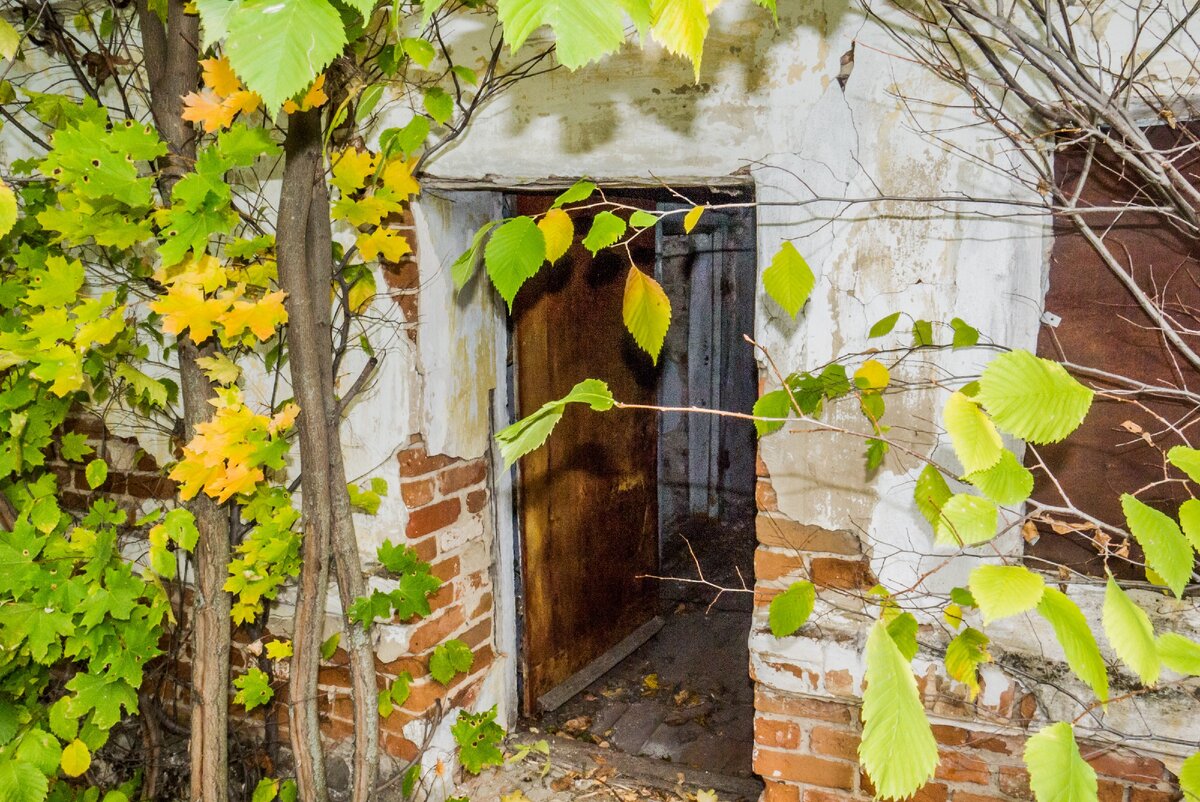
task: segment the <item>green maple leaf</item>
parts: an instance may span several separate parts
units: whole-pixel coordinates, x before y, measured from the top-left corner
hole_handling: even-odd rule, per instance
[[[122,707],[129,713],[137,713],[138,703],[136,690],[124,681],[109,678],[108,676],[79,672],[65,686],[76,694],[69,701],[69,713],[76,718],[81,718],[90,712],[92,716],[92,723],[98,728],[107,730],[120,721]]]
[[[459,758],[464,768],[471,773],[479,774],[483,767],[490,765],[501,765],[505,757],[498,747],[506,732],[495,722],[497,711],[494,706],[491,710],[473,715],[462,710],[456,722],[451,728],[451,732],[460,749]]]

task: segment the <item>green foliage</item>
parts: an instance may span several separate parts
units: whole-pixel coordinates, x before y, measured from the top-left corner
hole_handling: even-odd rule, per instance
[[[1045,588],[1045,582],[1040,575],[1022,566],[983,565],[972,570],[969,580],[970,591],[980,610],[985,624],[1003,618],[1027,612],[1036,608],[1041,601]]]
[[[1107,667],[1093,633],[1091,625],[1077,605],[1056,588],[1047,586],[1036,610],[1053,626],[1057,640],[1063,649],[1068,664],[1076,675],[1090,686],[1098,699],[1105,703],[1109,696],[1109,687]]]
[[[942,506],[939,519],[935,527],[935,540],[938,544],[961,547],[982,544],[995,537],[998,523],[998,511],[995,503],[989,499],[963,493],[953,494]]]
[[[1095,771],[1082,757],[1076,743],[1072,726],[1064,721],[1047,726],[1028,739],[1024,754],[1024,759],[1030,775],[1030,785],[1037,802],[1096,802],[1099,794]]]
[[[233,686],[238,690],[234,697],[234,702],[243,705],[248,712],[269,702],[274,696],[274,691],[270,684],[270,678],[266,673],[257,668],[250,668],[246,673],[233,679]]]
[[[985,471],[998,463],[1004,451],[1000,436],[994,425],[977,403],[960,392],[955,392],[948,399],[943,410],[943,420],[959,460],[967,474]]]
[[[951,320],[950,326],[953,332],[952,347],[955,349],[968,348],[977,344],[980,336],[978,330],[968,324],[960,318],[956,317]]]
[[[807,300],[815,285],[815,276],[803,257],[791,242],[785,242],[768,267],[764,270],[762,278],[763,288],[773,300],[780,305],[789,316],[795,318]]]
[[[408,672],[403,672],[394,679],[391,685],[379,692],[377,702],[377,708],[381,717],[388,718],[397,707],[401,707],[408,700],[411,690],[412,675]]]
[[[1179,776],[1180,785],[1186,800],[1200,800],[1200,753],[1192,755],[1184,761],[1180,769]]]
[[[595,0],[586,4],[569,0],[498,0],[497,15],[504,28],[505,40],[514,51],[519,49],[533,31],[544,25],[552,28],[556,41],[556,51],[559,62],[569,69],[576,69],[619,49],[625,39],[626,8],[632,6],[635,10],[640,6],[644,15],[648,16],[647,0],[634,0],[630,3],[619,0]]]
[[[816,596],[815,588],[810,581],[800,581],[794,583],[785,591],[773,598],[769,606],[769,624],[772,634],[778,638],[791,636],[807,622],[813,610]]]
[[[581,202],[588,199],[596,192],[597,188],[595,183],[586,179],[581,179],[557,197],[553,203],[553,208],[559,208],[568,204]]]
[[[594,411],[608,411],[615,405],[615,401],[606,383],[593,379],[588,379],[579,383],[563,398],[545,403],[539,410],[500,431],[496,436],[505,465],[509,466],[519,458],[541,446],[562,417],[568,404],[575,403],[587,404]]]
[[[468,282],[474,274],[478,265],[480,249],[485,238],[499,222],[490,221],[481,226],[476,233],[468,250],[458,257],[451,267],[451,275],[456,289],[462,289]]]
[[[893,330],[901,316],[901,312],[895,312],[877,321],[870,329],[868,335],[869,338],[876,338],[885,336]]]
[[[463,767],[470,773],[479,774],[485,766],[503,765],[504,758],[499,746],[505,735],[504,730],[495,721],[498,710],[494,707],[487,711],[474,714],[462,710],[450,732],[460,749],[459,759]]]
[[[995,465],[984,470],[967,474],[963,479],[972,484],[993,501],[1004,506],[1015,506],[1027,500],[1033,492],[1034,478],[1032,473],[1024,467],[1012,452],[1004,449]]]
[[[596,215],[589,230],[581,243],[594,255],[604,249],[613,246],[627,230],[627,225],[624,219],[609,211],[605,210]]]
[[[1195,676],[1200,676],[1200,644],[1176,633],[1165,633],[1157,637],[1157,652],[1162,665],[1173,671],[1184,675]]]
[[[513,300],[521,286],[536,273],[546,258],[546,244],[544,234],[533,219],[526,216],[520,216],[506,221],[495,230],[485,247],[484,260],[490,279],[511,310]]]
[[[943,476],[933,464],[927,464],[922,470],[918,477],[914,491],[914,499],[919,510],[929,523],[936,528],[941,516],[941,510],[953,495]]]
[[[457,639],[453,639],[437,645],[430,659],[429,667],[430,675],[438,682],[447,686],[457,674],[469,672],[474,662],[474,656],[470,648],[463,642]]]
[[[972,700],[978,695],[980,688],[978,676],[978,667],[992,659],[987,649],[990,639],[983,633],[968,626],[954,638],[947,646],[944,662],[949,676],[967,685],[970,690],[970,696]]]
[[[396,580],[396,587],[389,592],[374,590],[370,596],[358,597],[351,606],[350,619],[369,629],[377,619],[389,619],[393,617],[405,622],[416,616],[426,617],[432,612],[428,600],[441,587],[442,581],[432,574],[430,564],[423,561],[411,547],[394,545],[388,539],[377,549],[377,556],[381,564]]]
[[[999,427],[1019,438],[1038,444],[1059,442],[1079,426],[1090,408],[1094,393],[1071,377],[1060,364],[1035,356],[1027,351],[1017,350],[999,356],[988,365],[980,378],[978,398]]]
[[[866,647],[866,687],[863,694],[862,716],[864,724],[862,740],[859,747],[859,758],[876,789],[877,796],[886,799],[903,799],[912,795],[931,778],[938,763],[937,745],[923,708],[911,667],[889,634],[883,622],[877,622],[871,630]]]
[[[1191,577],[1195,556],[1193,549],[1175,521],[1165,514],[1148,506],[1129,494],[1122,494],[1121,504],[1130,532],[1142,547],[1146,558],[1147,567],[1164,579],[1167,585],[1178,598]]]
[[[1160,671],[1160,665],[1153,628],[1147,614],[1134,603],[1110,575],[1107,585],[1102,619],[1105,635],[1113,649],[1125,664],[1148,686],[1156,684]]]

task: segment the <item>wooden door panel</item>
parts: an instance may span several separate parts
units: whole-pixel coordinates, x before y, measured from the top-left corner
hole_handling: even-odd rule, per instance
[[[616,411],[601,414],[572,404],[544,447],[521,460],[519,485],[524,609],[524,696],[526,712],[532,713],[535,700],[612,647],[658,612],[655,582],[641,577],[657,573],[657,420],[652,412]],[[593,259],[577,240],[567,255],[554,266],[545,268],[519,292],[514,307],[518,415],[526,416],[548,401],[562,397],[580,380],[593,377],[606,381],[618,400],[654,404],[658,378],[648,356],[638,350],[622,326],[621,305],[627,266],[613,253]],[[548,208],[550,198],[524,196],[518,201],[519,212],[533,215]],[[577,219],[577,229],[585,233],[590,221]],[[652,270],[653,250],[645,267]]]

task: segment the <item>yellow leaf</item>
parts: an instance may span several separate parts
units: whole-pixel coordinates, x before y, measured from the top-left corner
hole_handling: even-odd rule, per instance
[[[268,658],[276,661],[288,658],[293,656],[293,646],[289,639],[284,641],[273,641],[266,644],[265,649]]]
[[[15,193],[6,183],[0,181],[0,236],[6,235],[16,225],[18,208]]]
[[[80,739],[75,739],[62,750],[61,765],[64,774],[71,777],[78,777],[84,774],[91,765],[91,755],[87,746]]]
[[[202,369],[209,380],[217,384],[228,385],[235,383],[241,374],[241,368],[224,354],[219,353],[215,356],[198,358],[196,361],[198,366]]]
[[[231,110],[235,113],[242,113],[249,114],[257,110],[261,103],[261,98],[257,93],[245,90],[235,92],[223,100],[223,106]]]
[[[688,212],[684,219],[683,225],[686,233],[691,233],[699,221],[705,210],[704,206],[696,206]]]
[[[192,341],[199,345],[213,335],[216,320],[228,310],[228,303],[206,297],[201,287],[189,284],[176,284],[169,288],[167,294],[149,304],[151,310],[163,316],[163,330],[177,336],[187,328]]]
[[[198,93],[194,92],[184,96],[183,100],[185,108],[181,115],[184,120],[202,124],[205,133],[212,133],[230,126],[237,113],[237,109],[226,106],[221,99],[210,90],[205,89]]]
[[[291,428],[298,416],[301,409],[296,403],[289,403],[270,419],[267,428],[268,432],[273,435]]]
[[[719,4],[720,0],[652,0],[652,17],[655,21],[652,30],[652,36],[670,52],[687,58],[693,62],[695,78],[699,81],[704,42],[709,29],[708,14]]]
[[[400,200],[405,200],[420,193],[420,186],[413,176],[411,171],[416,159],[410,162],[400,158],[394,158],[387,163],[382,174],[382,184],[397,195]]]
[[[406,238],[399,232],[383,227],[378,227],[368,235],[359,235],[356,241],[360,254],[365,261],[374,261],[382,254],[385,261],[396,263],[412,250]]]
[[[500,802],[530,802],[529,798],[525,795],[521,789],[516,789],[509,793],[500,796]]]
[[[376,286],[374,274],[366,271],[363,276],[350,287],[348,295],[348,302],[351,312],[357,314],[362,313],[369,305],[376,293]]]
[[[649,354],[656,363],[664,342],[671,318],[670,301],[661,286],[653,279],[635,267],[631,267],[627,277],[623,302],[623,321],[639,346]]]
[[[343,196],[350,195],[363,187],[368,177],[373,174],[376,166],[376,158],[374,154],[364,151],[360,151],[353,147],[346,147],[333,164],[331,184],[340,190]]]
[[[269,340],[281,325],[287,321],[288,317],[283,301],[286,295],[282,290],[266,295],[256,301],[234,301],[228,309],[218,319],[223,328],[223,336],[227,341],[236,338],[248,329],[261,341]]]
[[[561,209],[550,209],[538,223],[538,227],[542,230],[546,244],[546,258],[552,265],[568,251],[574,238],[574,224],[569,214]]]
[[[229,96],[243,89],[226,56],[199,61],[202,68],[202,78],[205,85],[217,95],[223,98]]]
[[[875,359],[867,361],[855,372],[854,376],[858,385],[862,389],[868,391],[882,390],[888,386],[890,379],[890,373],[884,365]]]
[[[160,268],[154,275],[155,280],[168,287],[185,284],[201,287],[206,293],[212,293],[228,284],[229,277],[228,272],[215,257],[206,254],[197,258],[193,256],[173,266]]]
[[[323,89],[325,78],[323,74],[318,76],[301,100],[299,104],[289,99],[283,104],[283,111],[288,114],[298,111],[307,111],[319,107],[329,100]]]

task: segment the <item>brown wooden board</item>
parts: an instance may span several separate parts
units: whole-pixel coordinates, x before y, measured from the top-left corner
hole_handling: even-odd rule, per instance
[[[1162,337],[1133,298],[1069,221],[1056,222],[1045,310],[1062,318],[1057,327],[1043,326],[1037,350],[1041,355],[1119,374],[1150,384],[1180,386],[1179,375]],[[1180,483],[1163,483],[1163,451],[1182,442],[1163,423],[1190,425],[1191,406],[1153,399],[1141,407],[1098,395],[1083,425],[1062,443],[1035,447],[1074,504],[1099,520],[1125,527],[1119,496],[1151,486],[1138,498],[1174,516],[1187,494]],[[1194,240],[1179,234],[1155,215],[1128,212],[1110,215],[1093,214],[1088,217],[1145,292],[1163,298],[1165,307],[1186,329],[1200,329],[1200,252]],[[1081,200],[1083,205],[1112,206],[1130,202],[1155,203],[1138,193],[1136,177],[1126,173],[1111,154],[1099,151],[1094,158]],[[1027,552],[1036,566],[1059,563],[1081,572],[1102,575],[1106,567],[1093,544],[1079,535],[1058,533],[1042,525],[1040,539]],[[1157,147],[1184,153],[1175,164],[1185,175],[1196,175],[1200,162],[1194,150],[1180,147],[1192,141],[1186,132],[1161,126],[1146,131]],[[1076,191],[1085,161],[1081,148],[1068,149],[1057,154],[1055,168],[1058,184],[1069,192]],[[1025,461],[1038,477],[1034,497],[1048,504],[1064,505],[1059,489],[1040,470],[1032,448]],[[1108,566],[1127,578],[1142,579],[1141,571],[1118,560]],[[1127,421],[1154,435],[1154,446],[1124,427]],[[1193,347],[1200,347],[1200,337],[1186,335]],[[1140,557],[1134,543],[1132,557]]]
[[[657,420],[653,412],[618,410],[600,413],[572,404],[545,445],[522,460],[518,469],[524,611],[523,664],[525,713],[533,714],[535,700],[608,650],[658,613],[656,581],[642,578],[657,573]],[[547,401],[562,397],[579,381],[592,377],[606,381],[619,401],[653,404],[656,398],[657,370],[624,330],[621,309],[628,259],[606,251],[594,259],[579,243],[591,219],[576,218],[577,239],[568,254],[552,267],[545,267],[518,294],[514,307],[517,414],[528,415]],[[517,199],[518,212],[532,215],[549,208],[550,197],[524,196]],[[653,240],[647,234],[645,246],[633,254],[647,272],[653,272]]]

